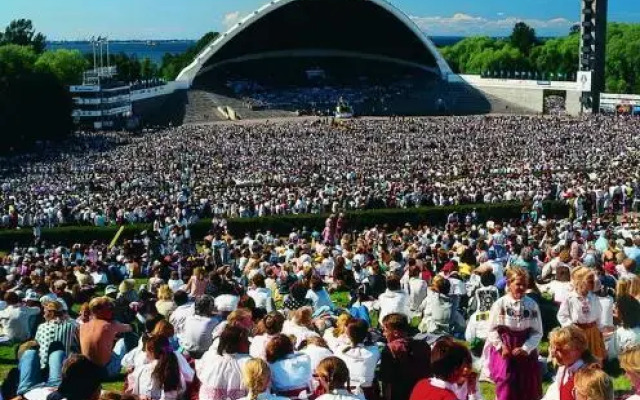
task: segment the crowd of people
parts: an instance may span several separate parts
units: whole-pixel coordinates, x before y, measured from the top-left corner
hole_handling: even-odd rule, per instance
[[[547,218],[479,222],[481,216],[443,221],[442,226],[375,226],[360,232],[344,233],[329,219],[322,234],[295,229],[287,238],[260,231],[235,239],[226,232],[224,222],[218,218],[202,245],[174,249],[161,242],[157,250],[146,234],[112,247],[96,242],[68,247],[38,242],[26,248],[17,247],[3,259],[0,271],[0,338],[4,345],[18,345],[16,367],[2,383],[3,398],[89,400],[133,399],[150,400],[189,399],[211,400],[264,399],[374,400],[481,399],[480,382],[493,383],[497,400],[613,400],[613,380],[608,374],[619,363],[640,398],[640,277],[635,274],[640,258],[640,223],[627,215],[607,221],[598,218],[555,221]],[[101,383],[125,375],[123,392],[101,392]],[[553,381],[543,394],[542,380]],[[542,343],[549,343],[549,352],[542,353]]]
[[[4,227],[53,226],[64,224],[107,225],[157,221],[163,224],[169,219],[193,219],[215,215],[235,217],[334,212],[359,209],[408,207],[526,200],[535,208],[544,200],[570,200],[579,214],[597,215],[611,209],[637,210],[640,203],[638,184],[638,119],[622,117],[582,117],[475,116],[471,117],[359,119],[336,125],[317,120],[203,125],[187,125],[139,135],[112,132],[82,133],[61,144],[44,145],[38,152],[0,158],[0,225]]]

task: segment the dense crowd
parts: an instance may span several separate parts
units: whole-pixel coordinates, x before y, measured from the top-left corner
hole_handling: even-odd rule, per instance
[[[226,232],[224,220],[218,218],[201,246],[186,246],[176,251],[149,231],[112,248],[96,242],[67,247],[39,242],[15,249],[3,259],[0,271],[0,337],[6,345],[19,344],[17,366],[2,383],[3,398],[88,400],[107,399],[192,399],[209,400],[266,399],[373,400],[482,399],[479,381],[494,383],[497,400],[612,400],[614,395],[610,367],[618,361],[640,397],[640,280],[635,271],[640,258],[640,222],[631,215],[613,219],[550,220],[545,218],[479,222],[478,215],[467,218],[449,218],[444,226],[379,226],[346,235],[329,219],[323,232],[298,230],[283,238],[263,231],[235,239]],[[126,373],[122,393],[101,392],[101,383]],[[540,354],[541,342],[549,342],[548,354]],[[553,377],[544,395],[541,381]]]
[[[141,135],[118,133],[81,133],[65,143],[43,145],[39,152],[0,159],[0,224],[5,227],[74,224],[108,225],[143,221],[164,224],[168,219],[189,220],[205,216],[244,217],[303,213],[340,212],[353,209],[407,207],[524,200],[536,209],[543,200],[569,199],[578,214],[600,214],[608,210],[638,209],[640,194],[638,187],[638,132],[640,120],[620,117],[587,117],[576,119],[564,117],[481,116],[416,119],[359,119],[336,125],[317,120],[178,127]]]

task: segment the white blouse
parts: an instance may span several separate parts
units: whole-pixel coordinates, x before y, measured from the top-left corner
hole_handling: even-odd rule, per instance
[[[308,355],[300,353],[296,353],[290,355],[285,358],[270,364],[271,372],[271,378],[272,390],[275,392],[282,392],[299,389],[309,389],[312,377],[311,362]]]
[[[124,356],[121,362],[122,367],[129,369],[135,369],[149,363],[146,353],[143,349],[142,341],[140,341],[137,347],[130,351]],[[195,372],[180,351],[173,351],[176,356],[181,374],[185,382],[192,382],[195,374]]]
[[[262,334],[252,338],[249,351],[250,356],[254,358],[259,358],[266,361],[266,347],[269,342],[274,336],[266,334]]]
[[[315,371],[319,363],[326,358],[334,355],[332,351],[324,347],[318,346],[313,344],[309,344],[303,349],[299,352],[309,356],[311,363],[311,370]]]
[[[332,351],[336,351],[337,348],[344,346],[348,346],[350,343],[348,336],[344,333],[338,337],[334,336],[334,332],[335,328],[328,328],[324,333],[323,338],[329,347]]]
[[[242,381],[242,369],[245,363],[251,359],[247,354],[228,354],[218,355],[216,350],[208,350],[203,357],[195,362],[196,372],[201,383],[199,394],[199,400],[226,400],[228,399],[235,400],[247,395],[247,390]]]
[[[128,390],[130,390],[132,394],[147,397],[153,400],[177,400],[186,387],[184,380],[181,379],[181,388],[177,391],[164,392],[161,382],[157,382],[152,376],[154,370],[158,362],[157,360],[154,360],[137,368],[136,368],[128,378],[129,383]]]
[[[376,346],[367,346],[359,345],[355,347],[346,347],[336,351],[335,356],[343,360],[348,367],[349,371],[351,386],[365,388],[373,386],[376,367],[380,359],[381,354],[379,350]]]
[[[513,331],[518,331],[531,330],[528,338],[522,347],[526,352],[530,353],[537,348],[543,336],[543,330],[540,311],[536,302],[532,299],[526,296],[523,297],[519,300],[514,299],[511,294],[507,294],[496,301],[490,310],[489,319],[489,331],[487,339],[496,349],[500,349],[502,345],[502,341],[496,328],[505,327]]]
[[[283,325],[282,333],[288,336],[292,335],[296,337],[296,342],[294,345],[297,349],[303,341],[312,336],[319,336],[319,334],[312,330],[304,326],[297,325],[296,323],[290,320],[286,320]]]
[[[319,396],[316,400],[365,400],[365,397],[361,394],[350,393],[344,389],[338,389],[330,393]]]
[[[601,320],[602,308],[597,296],[590,292],[588,293],[586,297],[583,297],[574,291],[572,291],[564,302],[561,303],[557,317],[562,327],[577,323],[583,324],[595,322],[600,330],[602,327]]]

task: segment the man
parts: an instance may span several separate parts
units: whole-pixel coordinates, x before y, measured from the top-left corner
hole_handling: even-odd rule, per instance
[[[131,332],[132,326],[114,321],[114,303],[109,297],[99,297],[93,299],[89,305],[93,318],[80,326],[80,342],[82,354],[96,364],[104,368],[106,373],[107,377],[114,377],[120,372],[122,359],[126,353],[127,349],[124,339],[119,339],[116,344],[116,338],[119,334]]]
[[[410,319],[411,313],[409,306],[409,297],[401,288],[400,280],[397,276],[393,275],[387,278],[386,282],[387,286],[387,290],[378,297],[379,311],[380,309],[379,317],[379,321],[382,322],[385,316],[392,313],[398,313],[404,315]]]
[[[169,318],[169,321],[174,327],[175,334],[178,338],[183,333],[184,329],[185,322],[188,317],[194,315],[194,304],[191,302],[189,302],[188,295],[185,291],[179,290],[174,293],[174,302],[177,307],[171,314]]]
[[[22,304],[18,295],[14,292],[6,292],[4,299],[8,306],[5,310],[0,311],[0,326],[2,329],[2,333],[9,341],[18,343],[26,341],[30,336],[30,321],[41,313],[39,307],[27,307]]]
[[[49,301],[44,304],[44,314],[45,322],[38,327],[35,338],[40,347],[39,351],[41,366],[43,369],[47,366],[50,346],[55,342],[61,342],[65,354],[68,355],[79,351],[78,328],[74,321],[64,318],[64,312],[62,304],[57,301]]]
[[[192,357],[197,359],[201,357],[203,353],[209,349],[213,341],[212,334],[215,328],[220,322],[218,318],[213,317],[214,303],[214,298],[208,295],[204,295],[196,300],[195,307],[195,315],[188,316],[184,323],[184,329],[178,337],[181,345]]]

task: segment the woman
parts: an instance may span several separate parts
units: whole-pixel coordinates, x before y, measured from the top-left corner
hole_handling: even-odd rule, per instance
[[[411,393],[410,400],[452,400],[472,398],[475,394],[477,390],[477,386],[476,377],[472,368],[472,358],[470,352],[464,345],[449,338],[445,338],[436,342],[431,353],[431,366],[432,378],[420,380],[416,385]]]
[[[575,385],[575,396],[576,400],[614,400],[614,387],[612,379],[603,371],[597,366],[593,365],[589,367],[580,369],[576,374],[574,379]]]
[[[588,342],[586,334],[578,327],[571,325],[567,327],[557,328],[552,331],[550,335],[550,354],[559,366],[555,380],[547,390],[543,400],[576,400],[573,395],[575,380],[575,374],[581,369],[595,362],[596,361],[591,354],[588,348]]]
[[[266,360],[269,364],[271,371],[272,389],[276,394],[287,397],[295,397],[304,392],[310,392],[310,385],[312,372],[310,358],[306,354],[298,353],[294,353],[293,343],[289,337],[283,334],[280,334],[271,339],[267,346],[266,353]]]
[[[621,355],[620,353],[620,366],[625,372],[631,383],[631,385],[634,389],[634,395],[626,399],[629,400],[640,400],[640,347],[636,346],[625,350]]]
[[[147,359],[151,361],[137,368],[129,375],[127,389],[128,393],[154,400],[176,400],[180,398],[182,392],[184,392],[186,385],[181,375],[177,358],[165,337],[151,337],[147,342],[145,347]]]
[[[506,273],[508,293],[496,301],[490,310],[489,319],[489,332],[487,338],[489,346],[489,365],[490,377],[496,384],[496,395],[498,400],[538,400],[541,396],[541,376],[538,363],[537,349],[543,334],[542,322],[539,308],[535,301],[525,296],[528,285],[529,273],[521,267],[510,267]]]
[[[346,334],[346,330],[347,326],[353,318],[349,313],[344,313],[337,317],[335,324],[335,327],[329,328],[325,330],[323,337],[329,348],[333,351],[342,346],[349,345],[350,342],[348,337]]]
[[[351,379],[350,385],[362,392],[367,400],[375,400],[379,399],[379,387],[375,377],[376,367],[381,356],[380,352],[376,346],[365,346],[364,343],[368,334],[368,326],[366,322],[362,320],[357,319],[350,322],[347,328],[347,335],[351,341],[350,345],[337,350],[335,355],[344,361],[348,368]]]
[[[283,307],[285,311],[294,311],[302,307],[308,306],[312,305],[312,301],[306,297],[307,293],[307,289],[305,285],[301,282],[296,282],[289,288],[289,294],[285,298],[283,302]]]
[[[409,307],[412,313],[416,315],[420,315],[420,306],[427,296],[428,290],[428,285],[421,277],[421,267],[417,265],[412,265],[409,269],[408,274],[409,278],[404,288],[404,290],[409,294]]]
[[[349,371],[344,361],[337,357],[329,357],[322,361],[315,370],[315,374],[319,386],[317,392],[322,394],[315,400],[364,400],[363,396],[359,394],[355,394],[350,391],[350,380]]]
[[[302,344],[302,349],[301,347],[300,353],[306,354],[310,359],[312,372],[317,367],[322,360],[333,355],[333,353],[323,338],[312,336],[306,339]]]
[[[219,337],[219,343],[216,351],[212,346],[200,359],[195,361],[196,372],[201,384],[199,395],[199,400],[237,400],[247,395],[247,387],[243,384],[241,371],[244,365],[250,358],[248,354],[249,344],[247,330],[239,326],[233,325],[227,325]]]
[[[253,358],[259,358],[265,360],[266,358],[266,347],[269,341],[274,337],[279,334],[282,330],[285,319],[281,313],[277,312],[273,312],[266,315],[262,320],[260,325],[264,333],[254,336],[250,346],[249,353]]]
[[[299,348],[300,344],[310,336],[319,336],[318,333],[313,330],[312,311],[311,307],[302,307],[293,312],[290,320],[286,320],[283,325],[282,333],[286,335],[291,335],[295,336],[295,348]]]
[[[193,270],[193,274],[190,278],[186,285],[185,291],[189,294],[190,298],[197,298],[205,294],[206,289],[208,284],[208,280],[205,274],[205,270],[201,267],[198,267]]]
[[[615,340],[616,354],[619,354],[627,348],[640,344],[640,302],[628,295],[622,295],[616,302],[616,308],[617,316],[620,321],[620,325],[615,332]]]
[[[277,396],[270,393],[271,375],[271,371],[267,363],[260,359],[250,359],[244,366],[242,371],[243,383],[248,389],[248,395],[239,400],[289,400],[289,398]]]
[[[590,351],[593,356],[601,362],[606,358],[606,351],[603,338],[601,318],[602,310],[600,302],[594,293],[596,281],[596,276],[594,271],[586,267],[581,266],[574,269],[572,273],[572,281],[574,289],[560,306],[558,313],[558,320],[563,327],[574,324],[584,331],[587,336]]]
[[[331,298],[324,286],[324,283],[320,277],[316,275],[312,275],[310,279],[310,287],[306,294],[306,298],[310,300],[312,304],[313,309],[317,310],[323,307],[333,310],[335,307]]]
[[[433,278],[431,286],[427,296],[417,310],[422,313],[422,319],[419,325],[420,332],[434,334],[451,334],[455,313],[453,300],[449,295],[451,286],[448,280],[440,275]]]

